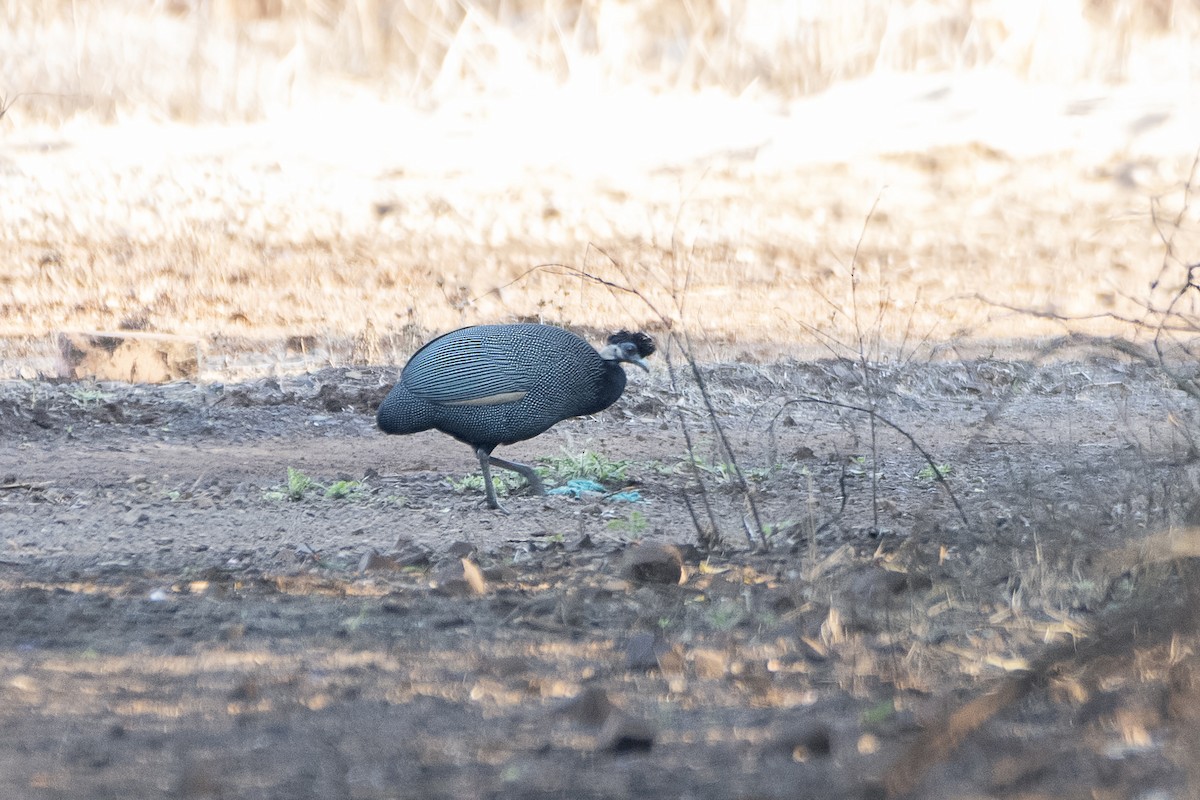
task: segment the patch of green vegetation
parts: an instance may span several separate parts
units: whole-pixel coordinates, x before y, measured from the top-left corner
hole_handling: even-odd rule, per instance
[[[339,499],[359,497],[365,491],[362,482],[353,480],[339,480],[327,486],[316,481],[298,469],[289,466],[287,470],[287,480],[285,484],[277,486],[264,492],[263,496],[265,500],[278,501],[287,499],[295,501],[301,500],[311,491],[323,491],[324,498]]]
[[[733,462],[709,462],[697,457],[693,462],[696,468],[724,483],[736,483],[738,469]],[[741,473],[746,481],[760,482],[770,477],[771,471],[770,467],[741,467]],[[688,463],[686,458],[683,463]]]
[[[930,482],[936,480],[937,478],[932,465],[926,464],[922,469],[917,472],[915,476],[918,480]],[[953,470],[952,465],[948,464],[937,464],[937,470],[944,477],[949,476]]]
[[[626,460],[613,460],[589,450],[575,455],[564,449],[562,456],[544,458],[542,466],[538,470],[542,476],[560,484],[577,479],[592,480],[606,485],[621,484],[627,480],[627,471],[633,462]]]
[[[353,633],[357,631],[368,618],[369,612],[367,604],[363,604],[360,608],[359,612],[356,616],[343,619],[341,622],[342,629],[349,633]]]
[[[744,619],[745,615],[743,608],[733,601],[723,601],[710,609],[706,615],[709,622],[715,629],[726,631],[731,630]]]
[[[326,487],[325,492],[325,498],[342,499],[354,496],[363,489],[361,482],[354,480],[338,480]]]
[[[287,494],[293,500],[299,500],[303,498],[305,492],[314,487],[315,483],[311,478],[299,470],[289,466],[287,470]]]
[[[497,496],[502,497],[506,496],[525,484],[524,479],[514,474],[494,470],[492,474],[493,483]],[[473,473],[458,479],[446,478],[445,482],[450,488],[459,493],[473,492],[478,493],[484,492],[484,482],[481,474]]]
[[[73,404],[78,407],[85,409],[97,407],[101,404],[110,400],[110,395],[94,387],[89,388],[79,387],[71,390],[67,393]]]
[[[758,628],[760,634],[773,629],[779,624],[779,616],[769,611],[761,611],[755,614],[755,622]]]
[[[891,719],[896,713],[894,702],[890,699],[886,699],[876,704],[862,712],[861,718],[863,725],[877,725],[885,722]]]
[[[638,539],[642,537],[649,527],[649,523],[644,514],[637,510],[632,510],[626,517],[613,519],[608,522],[606,527],[615,532],[622,533],[634,539]]]
[[[681,474],[684,470],[684,466],[687,460],[675,461],[670,463],[659,460],[652,460],[641,463],[641,467],[645,470],[658,475],[674,475]]]
[[[870,476],[873,469],[876,478],[880,479],[884,477],[884,473],[878,462],[864,455],[849,458],[846,474],[853,477],[860,478],[865,478]]]
[[[763,529],[764,535],[769,539],[778,534],[779,532],[790,529],[798,525],[798,521],[793,519],[786,519],[776,523],[768,523],[764,524]]]

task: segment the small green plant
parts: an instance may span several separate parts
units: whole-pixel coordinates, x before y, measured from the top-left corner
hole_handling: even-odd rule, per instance
[[[369,611],[368,606],[364,604],[356,616],[343,619],[341,623],[342,628],[349,633],[353,633],[357,631],[368,618]]]
[[[339,480],[327,486],[325,492],[325,498],[343,499],[355,496],[362,490],[361,482],[353,480]]]
[[[768,523],[763,526],[764,534],[769,540],[781,531],[790,529],[796,526],[798,522],[792,519],[788,519],[775,523]]]
[[[863,725],[877,725],[888,721],[897,713],[892,699],[886,699],[877,703],[863,712],[861,716]]]
[[[481,474],[470,474],[458,479],[446,478],[446,482],[449,487],[459,493],[484,491],[484,482]],[[515,489],[524,484],[524,480],[514,475],[493,471],[492,475],[494,487],[498,496],[503,497],[509,495]]]
[[[457,479],[449,477],[445,478],[445,483],[453,490],[460,493],[472,490],[481,491],[484,487],[482,476],[471,474]],[[500,476],[493,475],[493,482],[498,494],[505,494],[507,489],[504,479]]]
[[[881,479],[884,475],[882,468],[878,463],[873,460],[869,460],[867,456],[857,456],[849,458],[846,474],[853,477],[860,478],[868,477],[873,473],[876,479]]]
[[[619,533],[623,533],[634,539],[640,538],[649,527],[649,523],[644,514],[637,510],[632,510],[627,517],[611,519],[607,525],[608,529]]]
[[[96,388],[89,388],[79,387],[69,391],[68,395],[75,406],[84,409],[93,408],[110,399],[108,394]]]
[[[936,480],[936,476],[932,465],[926,464],[922,469],[917,472],[915,477],[919,480],[928,482]],[[952,465],[948,464],[937,464],[937,471],[944,477],[950,475],[952,471]]]
[[[626,481],[626,473],[633,462],[626,460],[612,460],[589,450],[575,455],[564,449],[562,456],[545,458],[538,473],[556,483],[563,483],[577,479],[593,480],[606,485],[619,484]]]
[[[287,470],[287,494],[290,499],[294,500],[298,500],[302,499],[306,491],[314,486],[313,480],[299,470],[289,466]]]
[[[288,499],[295,501],[302,500],[309,491],[322,490],[324,498],[341,499],[358,497],[364,488],[359,480],[339,480],[327,486],[312,479],[300,470],[289,466],[287,470],[287,479],[286,484],[275,487],[264,492],[263,496],[265,500],[278,501]]]
[[[685,469],[686,460],[680,461],[665,462],[660,460],[651,460],[641,463],[641,467],[646,470],[658,475],[674,475],[681,474]]]
[[[707,616],[709,622],[714,628],[727,631],[735,627],[746,615],[742,607],[731,601],[722,601],[708,611]]]
[[[732,462],[708,462],[697,457],[694,461],[695,467],[724,483],[737,483],[737,469]],[[741,467],[741,475],[748,481],[762,481],[770,477],[771,470],[767,467]]]

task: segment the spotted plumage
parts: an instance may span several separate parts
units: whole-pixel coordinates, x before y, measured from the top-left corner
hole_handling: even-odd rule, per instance
[[[532,468],[490,455],[497,446],[535,437],[563,419],[596,413],[615,403],[627,383],[622,361],[647,369],[644,359],[656,350],[652,338],[642,333],[620,332],[609,337],[607,345],[598,351],[579,336],[557,327],[535,324],[473,326],[450,332],[427,343],[411,358],[377,412],[377,423],[384,432],[403,435],[436,428],[471,446],[480,460],[489,507],[500,508],[490,476],[490,466],[500,466],[521,473],[536,493],[542,493],[541,483]]]

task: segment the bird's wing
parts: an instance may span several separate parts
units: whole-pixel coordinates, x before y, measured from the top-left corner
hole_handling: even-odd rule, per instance
[[[529,391],[537,364],[523,363],[529,359],[520,359],[520,350],[502,339],[467,329],[449,334],[432,341],[416,353],[403,370],[401,381],[411,393],[430,403],[452,406],[485,406],[519,401]]]

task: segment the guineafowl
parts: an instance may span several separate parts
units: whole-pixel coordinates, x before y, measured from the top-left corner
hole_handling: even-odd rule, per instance
[[[622,361],[634,364],[648,371],[644,358],[655,352],[655,343],[647,334],[622,331],[611,336],[599,352],[574,333],[541,323],[471,326],[451,332],[427,343],[412,357],[377,411],[377,425],[388,434],[409,434],[436,428],[471,446],[480,461],[488,507],[504,511],[496,497],[489,467],[496,466],[514,471],[524,477],[535,494],[545,494],[540,479],[531,467],[492,456],[494,448],[535,437],[566,418],[596,413],[616,402],[627,383]]]

